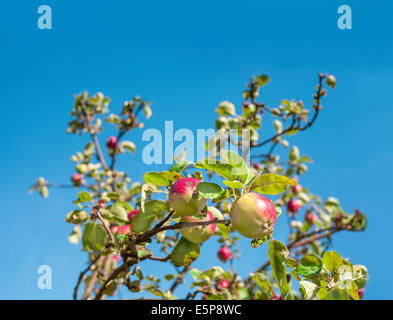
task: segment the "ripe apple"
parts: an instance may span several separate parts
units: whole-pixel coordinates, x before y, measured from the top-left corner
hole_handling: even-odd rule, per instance
[[[169,194],[169,204],[170,208],[174,209],[178,215],[183,216],[191,216],[196,214],[200,212],[207,203],[207,199],[199,199],[199,193],[196,187],[201,181],[195,178],[187,177],[186,178],[182,178],[174,182],[170,189]]]
[[[131,211],[128,213],[128,218],[130,221],[134,219],[134,217],[138,214],[140,210],[138,209]]]
[[[106,144],[109,150],[110,149],[115,149],[117,145],[117,138],[113,136],[111,136],[107,139]]]
[[[225,262],[232,258],[232,254],[231,252],[227,247],[223,246],[219,249],[219,250],[217,254],[218,258],[223,262]]]
[[[301,185],[297,184],[298,185],[294,185],[292,188],[292,192],[295,194],[297,194],[303,191],[303,189]]]
[[[209,239],[214,233],[216,228],[216,224],[211,224],[206,226],[198,226],[180,229],[180,233],[188,240],[194,243],[201,243]],[[200,217],[196,216],[183,216],[179,222],[197,222],[215,220],[213,215],[209,210],[204,218],[200,213]]]
[[[272,233],[277,217],[276,210],[272,202],[267,198],[260,194],[254,192],[250,192],[243,195],[234,202],[231,208],[230,215],[230,219],[233,226],[240,234],[246,237],[254,239],[263,238]]]
[[[287,208],[289,212],[294,213],[298,212],[301,206],[300,201],[295,199],[291,199],[288,203]]]

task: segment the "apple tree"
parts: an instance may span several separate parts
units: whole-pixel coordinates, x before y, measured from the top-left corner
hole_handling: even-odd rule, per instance
[[[114,294],[121,285],[139,297],[148,292],[162,299],[243,299],[264,300],[307,299],[361,299],[368,279],[367,267],[352,262],[329,248],[335,233],[363,231],[366,226],[366,218],[359,210],[349,213],[343,209],[338,199],[331,197],[324,200],[302,184],[302,178],[313,161],[285,138],[304,132],[314,125],[322,109],[321,101],[327,94],[326,86],[334,89],[336,82],[334,76],[320,73],[311,106],[307,107],[302,101],[284,100],[276,107],[270,107],[259,101],[259,92],[270,81],[267,75],[254,76],[243,91],[243,105],[239,111],[230,101],[222,101],[216,109],[215,135],[206,142],[207,157],[194,163],[179,155],[175,164],[160,171],[145,172],[143,182],[132,182],[127,172],[118,169],[116,160],[124,153],[135,153],[136,144],[126,139],[128,132],[144,127],[141,118],[148,119],[152,114],[151,103],[138,96],[124,103],[119,113],[109,113],[110,99],[100,92],[90,97],[86,91],[76,96],[67,132],[71,134],[88,134],[92,140],[70,158],[76,165],[70,179],[76,195],[65,218],[66,223],[75,225],[68,241],[81,245],[88,258],[87,267],[77,276],[73,299],[103,299]],[[249,238],[251,254],[264,246],[269,249],[264,263],[255,270],[245,270],[249,276],[241,278],[233,263],[234,259],[243,259],[237,245],[242,238]],[[195,268],[195,262],[207,241],[218,241],[220,245],[216,261],[206,270]],[[160,278],[156,275],[145,275],[140,263],[146,260],[153,264],[173,264],[178,272]],[[50,188],[69,186],[52,183],[40,177],[30,189],[47,198]],[[290,220],[288,239],[275,239],[274,230],[277,225],[286,223],[283,216]],[[186,296],[176,297],[176,288],[183,285],[185,274],[190,274],[193,280]],[[98,141],[103,134],[104,124],[116,126],[117,136],[107,137],[105,148]],[[271,137],[262,139],[261,121],[271,121],[275,132]],[[241,153],[232,151],[230,147],[244,147]],[[276,152],[280,149],[287,157],[283,160]],[[248,131],[247,140],[241,134]],[[211,155],[220,155],[220,159]]]

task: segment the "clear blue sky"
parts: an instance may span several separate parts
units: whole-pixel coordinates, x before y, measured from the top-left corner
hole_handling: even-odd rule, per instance
[[[270,106],[277,106],[282,98],[299,99],[310,105],[318,71],[336,74],[337,88],[330,91],[316,125],[293,140],[315,162],[301,182],[318,195],[339,197],[347,212],[359,207],[369,217],[367,232],[336,235],[332,247],[356,263],[366,264],[370,273],[370,281],[366,291],[366,299],[393,299],[393,281],[390,273],[392,262],[392,165],[393,39],[393,1],[203,1],[151,1],[147,2],[113,1],[19,1],[3,2],[0,21],[0,110],[1,168],[0,199],[2,238],[0,249],[0,299],[70,299],[79,272],[85,265],[85,254],[66,240],[72,228],[62,220],[72,207],[73,190],[52,190],[48,200],[27,193],[29,185],[40,175],[55,183],[68,182],[74,167],[68,158],[86,142],[86,138],[66,135],[65,131],[73,101],[73,95],[85,89],[91,92],[101,91],[110,96],[114,110],[119,110],[123,101],[138,93],[153,102],[153,116],[145,127],[162,128],[165,120],[175,120],[175,128],[211,128],[215,117],[214,109],[221,100],[229,100],[240,106],[244,83],[253,75],[267,72],[272,80],[263,92],[263,100]],[[252,251],[248,241],[242,243],[246,256],[236,264],[243,276],[266,260],[264,248]],[[134,180],[140,180],[143,170],[151,169],[141,163],[140,150],[135,157],[126,156],[119,164],[122,169],[130,171]],[[337,29],[337,7],[342,4],[351,5],[353,13],[353,29],[345,31]],[[53,272],[53,289],[49,291],[37,289],[37,267],[44,264],[51,265]],[[45,3],[52,7],[53,30],[37,29],[37,7]],[[215,257],[217,243],[212,239],[196,265],[204,269]],[[282,217],[275,235],[284,240],[287,223]],[[152,261],[146,274],[163,267]],[[142,147],[140,132],[129,137]],[[187,292],[183,289],[178,292],[183,295]]]

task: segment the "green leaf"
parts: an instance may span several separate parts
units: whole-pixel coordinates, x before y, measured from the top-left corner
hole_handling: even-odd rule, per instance
[[[270,80],[269,76],[265,75],[260,75],[256,77],[256,82],[259,87],[266,85],[269,81]]]
[[[197,280],[200,276],[202,273],[202,271],[196,268],[191,268],[189,272],[194,279],[195,280]]]
[[[147,231],[152,225],[156,216],[162,212],[168,210],[167,203],[163,201],[159,200],[152,200],[145,203],[144,211],[141,210],[134,218],[131,223],[131,230],[136,233],[142,233]]]
[[[315,293],[317,291],[318,287],[317,285],[309,281],[303,280],[301,280],[300,283],[302,293],[304,297],[304,298],[308,300],[312,298],[312,297]]]
[[[284,262],[288,257],[289,252],[285,245],[281,242],[277,240],[271,240],[269,244],[268,256],[272,267],[274,277],[279,287],[282,297],[285,297],[289,290],[287,279],[287,275],[286,268]]]
[[[244,182],[246,182],[250,171],[242,157],[236,153],[232,151],[228,151],[223,154],[223,156],[228,163],[233,167],[232,172],[233,175],[237,176]],[[229,180],[233,180],[235,179],[231,179]]]
[[[159,173],[168,180],[170,181],[174,181],[179,179],[184,178],[184,174],[183,176],[181,173],[169,171],[163,171]]]
[[[200,197],[210,199],[215,199],[220,198],[225,191],[222,187],[214,183],[208,182],[201,182],[197,185],[197,189],[199,192]]]
[[[285,260],[286,265],[291,268],[295,268],[298,264],[297,260],[293,258],[289,257],[289,258]]]
[[[178,241],[178,242],[171,254],[171,258],[170,258],[173,264],[178,267],[183,266],[187,266],[191,263],[198,258],[200,251],[200,244],[197,244],[189,241],[183,237]]]
[[[101,224],[97,224],[93,222],[89,222],[85,227],[82,238],[82,243],[84,248],[88,251],[92,250],[94,251],[98,251],[102,250],[107,242],[108,238],[108,235],[105,229]]]
[[[322,270],[323,266],[322,260],[316,255],[314,254],[306,254],[305,256],[301,258],[300,263],[296,268],[295,271],[298,274],[306,277],[315,274],[319,273]]]
[[[322,259],[323,263],[328,270],[328,271],[332,272],[338,270],[338,268],[344,264],[343,258],[342,258],[340,254],[334,251],[329,251],[325,252]]]
[[[171,167],[169,171],[174,172],[180,173],[181,172],[185,169],[190,165],[193,163],[190,161],[183,161],[181,162],[177,162]]]
[[[156,287],[149,287],[145,289],[154,295],[160,297],[165,297],[165,295],[161,290],[160,288]]]
[[[234,115],[235,113],[235,107],[231,102],[227,101],[222,101],[224,102],[221,102],[216,110],[215,110],[219,116],[223,116]]]
[[[347,291],[343,289],[335,288],[331,290],[327,293],[327,294],[322,297],[321,296],[321,300],[349,300],[349,297]]]
[[[230,231],[229,226],[228,228],[225,224],[219,223],[218,222],[217,226],[222,235],[225,240],[227,240],[229,236]]]
[[[130,141],[123,141],[120,146],[126,150],[133,154],[135,153],[136,147],[134,143]]]
[[[353,268],[353,279],[358,289],[361,289],[365,287],[368,281],[368,271],[366,267],[362,265],[354,265]]]
[[[134,210],[132,206],[132,205],[129,204],[129,203],[122,201],[117,201],[115,204],[115,206],[120,206],[124,208],[127,212],[132,211]]]
[[[147,172],[149,173],[145,173],[144,177],[145,183],[151,183],[158,186],[169,186],[170,184],[168,180],[162,175],[158,172]]]
[[[266,173],[257,178],[251,186],[251,190],[264,194],[271,195],[276,195],[286,190],[288,185],[296,185],[296,183],[293,179],[283,176],[271,173]]]
[[[228,180],[235,180],[236,178],[232,173],[233,166],[232,168],[232,166],[228,164],[222,163],[215,159],[206,159],[199,161],[193,166],[197,168],[204,169],[214,171],[214,172]]]
[[[230,188],[241,188],[243,187],[243,183],[239,181],[232,181],[224,180],[223,183],[224,184]]]
[[[76,224],[78,224],[86,222],[88,220],[89,216],[86,211],[80,210],[73,210],[66,215],[65,221],[69,223]]]
[[[86,191],[83,191],[77,194],[78,198],[77,203],[82,203],[87,202],[92,200],[92,198],[90,194]]]
[[[124,209],[124,207],[118,205],[114,205],[110,207],[107,209],[111,212],[112,216],[111,220],[113,220],[119,224],[123,224],[127,222],[128,222],[128,217],[126,209]]]
[[[120,196],[119,194],[115,192],[110,192],[112,193],[108,193],[107,196],[109,198],[112,200],[117,200]]]

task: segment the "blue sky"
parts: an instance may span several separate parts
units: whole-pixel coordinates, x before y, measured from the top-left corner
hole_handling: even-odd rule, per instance
[[[393,1],[240,1],[200,1],[192,3],[181,1],[151,1],[147,3],[124,1],[49,1],[8,1],[2,4],[0,66],[0,123],[1,157],[0,209],[2,222],[1,262],[0,267],[0,299],[69,299],[80,270],[85,266],[85,254],[66,240],[72,228],[63,221],[65,214],[72,209],[73,191],[68,189],[52,190],[48,200],[27,193],[30,184],[40,175],[55,183],[68,182],[73,171],[69,157],[87,141],[87,137],[70,136],[65,133],[74,94],[86,89],[91,93],[100,91],[111,97],[113,110],[119,110],[123,101],[138,94],[153,102],[153,117],[146,124],[146,128],[163,128],[164,120],[173,120],[176,129],[212,128],[215,117],[214,109],[221,100],[229,100],[240,106],[243,87],[252,75],[267,73],[272,78],[261,97],[268,106],[277,106],[281,99],[299,99],[310,105],[319,71],[331,73],[337,77],[337,87],[329,92],[319,119],[310,130],[291,139],[315,162],[300,182],[322,197],[337,196],[348,212],[358,208],[368,215],[368,230],[363,233],[338,234],[333,241],[333,248],[356,263],[366,264],[371,274],[366,293],[367,299],[393,299],[393,279],[388,275],[393,262],[391,233],[392,219],[392,171],[389,164],[393,162],[392,134],[393,42]],[[119,163],[121,168],[129,171],[133,179],[140,180],[144,171],[152,169],[141,162],[141,131],[128,137],[140,147],[135,157],[125,156]],[[244,276],[266,260],[264,248],[253,252],[247,240],[241,244],[245,257],[235,264]],[[337,8],[343,4],[351,5],[353,15],[353,29],[344,31],[337,28]],[[37,268],[42,264],[51,265],[53,274],[53,290],[37,289]],[[37,29],[37,9],[43,3],[52,7],[53,30]],[[206,268],[214,258],[218,245],[213,239],[195,266]],[[285,241],[286,220],[281,220],[275,236]],[[159,267],[152,261],[145,273],[153,272]],[[186,289],[179,289],[179,296],[186,295]],[[104,133],[105,137],[113,133],[110,128]]]

